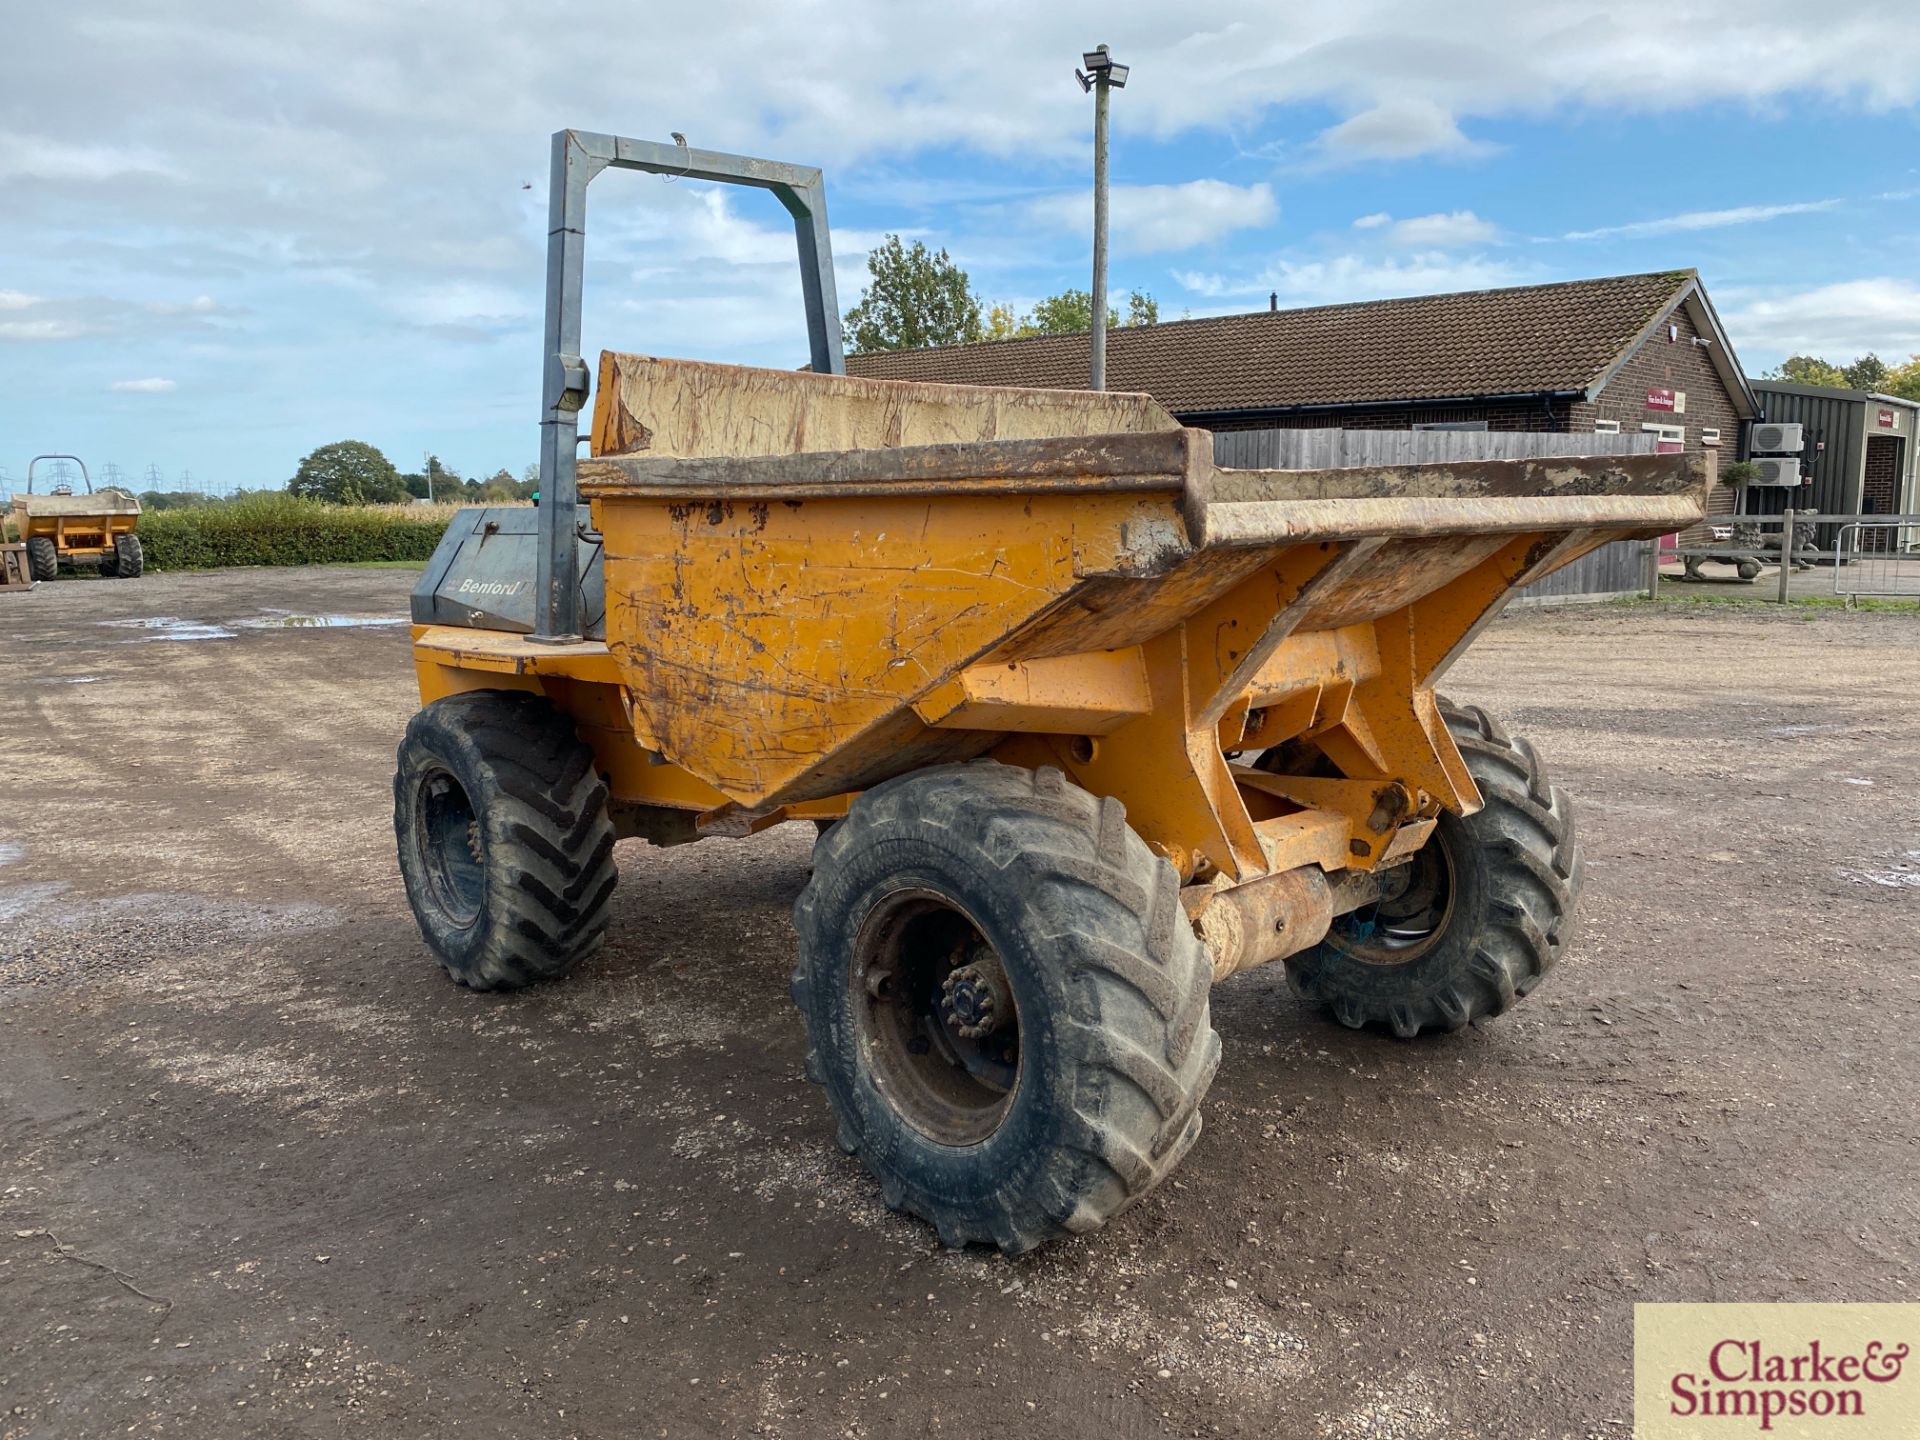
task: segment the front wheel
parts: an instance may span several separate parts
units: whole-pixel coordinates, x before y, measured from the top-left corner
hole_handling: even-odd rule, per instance
[[[102,567],[102,573],[123,578],[138,578],[144,571],[144,555],[142,543],[137,535],[124,534],[115,537],[113,551]]]
[[[53,541],[45,536],[35,536],[26,540],[31,577],[37,581],[51,581],[57,579],[59,571],[58,551]]]
[[[1199,1104],[1218,1065],[1219,1043],[1209,1023],[1210,965],[1179,904],[1179,877],[1126,825],[1123,806],[1070,785],[1060,773],[979,762],[917,771],[868,790],[816,845],[814,874],[794,909],[800,951],[791,991],[807,1022],[809,1078],[825,1086],[842,1146],[876,1174],[888,1205],[931,1222],[947,1246],[986,1242],[1014,1255],[1056,1236],[1092,1230],[1146,1194],[1172,1170],[1200,1134]]]
[[[1286,962],[1293,987],[1348,1027],[1383,1024],[1404,1038],[1432,1029],[1458,1029],[1480,1017],[1498,1015],[1531,990],[1558,960],[1570,937],[1583,874],[1570,802],[1564,792],[1547,782],[1533,748],[1523,739],[1511,738],[1484,710],[1441,703],[1442,714],[1485,801],[1481,811],[1464,818],[1445,811],[1422,850],[1390,876],[1390,890],[1379,902],[1338,918],[1323,943]]]
[[[572,722],[541,695],[516,691],[473,691],[442,698],[415,713],[400,747],[394,786],[398,857],[409,901],[423,936],[454,980],[476,990],[507,990],[563,975],[601,945],[616,874],[607,788]]]

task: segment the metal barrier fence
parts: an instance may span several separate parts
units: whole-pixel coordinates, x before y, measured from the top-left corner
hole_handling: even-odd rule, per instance
[[[1857,521],[1843,525],[1836,538],[1835,594],[1847,597],[1920,597],[1920,517],[1893,517],[1867,521]]]
[[[1657,599],[1660,563],[1674,557],[1686,563],[1690,573],[1705,561],[1735,565],[1743,577],[1757,576],[1766,565],[1778,565],[1777,600],[1788,602],[1792,570],[1828,562],[1835,567],[1834,594],[1850,598],[1874,596],[1920,597],[1920,515],[1828,514],[1790,509],[1776,516],[1736,515],[1707,517],[1714,535],[1709,543],[1663,548],[1658,541],[1648,542],[1644,558],[1647,595]],[[1840,525],[1834,549],[1820,549],[1812,539],[1821,525]],[[1783,537],[1789,536],[1790,563],[1779,566]]]

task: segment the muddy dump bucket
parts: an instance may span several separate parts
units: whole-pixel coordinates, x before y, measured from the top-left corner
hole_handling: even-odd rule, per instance
[[[643,744],[750,809],[858,790],[925,765],[991,753],[1041,756],[1124,800],[1134,823],[1191,871],[1196,847],[1232,874],[1266,866],[1259,836],[1214,804],[1236,780],[1220,752],[1266,748],[1305,733],[1325,737],[1343,753],[1342,776],[1394,778],[1442,803],[1477,803],[1430,704],[1430,686],[1513,591],[1611,540],[1669,532],[1700,515],[1708,477],[1695,460],[1672,456],[1562,458],[1292,472],[1223,470],[1213,465],[1210,434],[1181,427],[1147,397],[910,384],[605,356],[592,459],[579,469],[605,542],[608,638]],[[1426,759],[1402,774],[1381,747]],[[1397,724],[1418,727],[1418,745],[1390,733]]]

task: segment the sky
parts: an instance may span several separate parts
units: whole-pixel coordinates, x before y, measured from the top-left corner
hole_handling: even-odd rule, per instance
[[[548,136],[568,125],[824,167],[842,310],[859,298],[867,250],[890,231],[949,251],[985,298],[1020,305],[1089,280],[1091,103],[1071,74],[1081,51],[1103,41],[1133,72],[1113,101],[1113,289],[1152,292],[1165,318],[1414,294],[1696,266],[1749,373],[1799,352],[1902,359],[1920,349],[1920,23],[1902,7],[1864,0],[1611,0],[1607,5],[1526,0],[1288,0],[1284,3],[908,3],[904,0],[711,0],[699,6],[511,0],[213,0],[49,6],[6,0],[7,76],[0,99],[0,490],[21,484],[32,454],[66,450],[143,488],[277,487],[318,444],[370,440],[405,471],[430,450],[465,474],[519,471],[537,454]],[[589,208],[586,346],[778,366],[803,364],[807,351],[790,223],[765,194],[615,172],[594,183]]]

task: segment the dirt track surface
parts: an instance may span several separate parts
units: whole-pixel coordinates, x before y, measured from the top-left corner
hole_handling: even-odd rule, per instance
[[[1915,1300],[1919,1193],[1920,616],[1597,608],[1533,613],[1495,625],[1447,684],[1531,737],[1577,799],[1590,866],[1582,932],[1567,963],[1514,1013],[1456,1036],[1412,1043],[1346,1031],[1301,1009],[1274,966],[1215,991],[1225,1055],[1200,1141],[1173,1182],[1105,1231],[1018,1260],[941,1250],[926,1226],[887,1213],[866,1173],[838,1152],[784,991],[811,827],[663,851],[623,843],[611,945],[569,983],[507,999],[463,993],[429,961],[406,910],[390,846],[392,750],[413,702],[404,628],[241,627],[283,613],[400,617],[409,573],[308,570],[60,583],[0,603],[0,1210],[0,1436],[363,1436],[1623,1436],[1629,1427],[1632,1303],[1659,1300]],[[233,632],[199,640],[122,622],[159,616]]]

